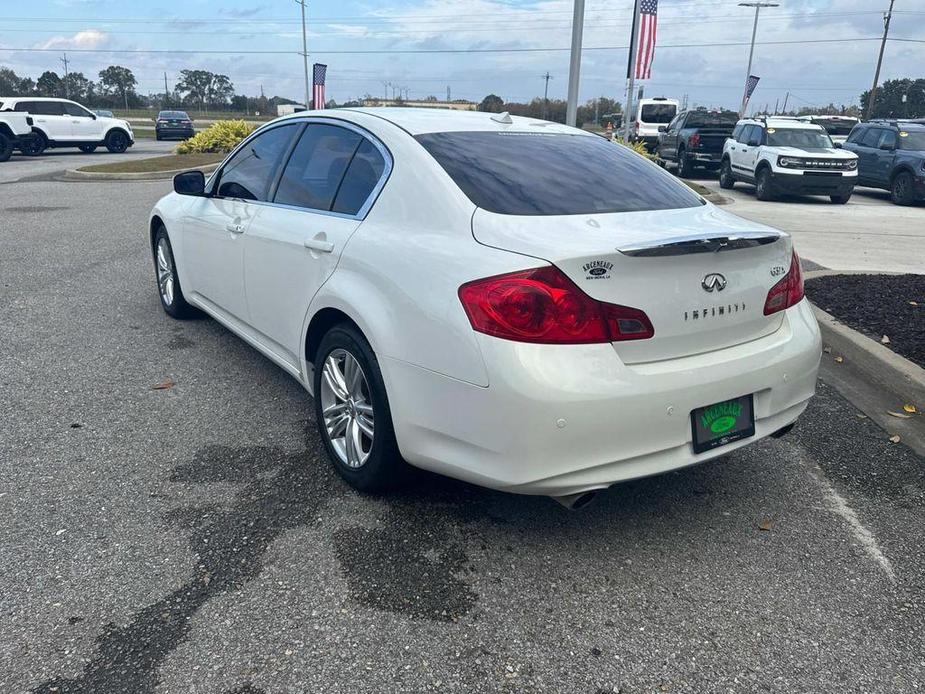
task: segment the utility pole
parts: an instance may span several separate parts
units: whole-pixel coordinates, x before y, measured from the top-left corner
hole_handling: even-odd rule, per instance
[[[548,89],[549,81],[552,77],[548,71],[540,77],[545,80],[544,97],[544,101],[542,115],[542,119],[546,121],[548,114]]]
[[[68,67],[69,61],[66,54],[64,52],[63,57],[58,60],[63,63],[64,67],[65,74],[64,85],[65,98],[69,98],[69,74]]]
[[[574,0],[574,6],[572,26],[572,35],[567,102],[566,125],[575,126],[577,121],[577,103],[578,99],[583,27],[585,0]]]
[[[390,82],[386,81],[383,81],[382,83],[384,87],[384,100],[388,100],[389,97],[388,92],[390,85],[391,87]]]
[[[635,67],[634,62],[638,46],[637,42],[638,40],[637,31],[640,15],[640,0],[634,0],[633,20],[632,25],[630,46],[627,64],[627,81],[628,79],[626,102],[624,109],[623,138],[624,143],[628,143],[630,139],[630,124],[633,117],[633,92],[635,85]]]
[[[304,73],[305,103],[305,109],[310,108],[310,88],[308,64],[307,41],[306,18],[306,0],[294,0],[301,8],[302,34],[303,52],[302,50]]]
[[[164,97],[164,102],[165,108],[169,106],[169,92],[168,88],[167,75],[164,71],[164,84],[165,88]]]
[[[451,102],[451,89],[449,85],[447,85],[446,92],[446,99],[447,103]]]
[[[780,103],[779,97],[778,97],[775,103],[774,115],[778,115],[778,111]]]
[[[895,0],[890,0],[890,6],[884,18],[884,30],[875,73],[873,85],[869,95],[867,107],[865,116],[865,120],[870,120],[877,95],[879,79],[885,47],[887,41],[893,8]]]
[[[748,65],[746,72],[745,89],[739,113],[740,118],[744,116],[747,103],[747,87],[748,79],[751,73],[754,49],[760,9],[763,7],[778,7],[780,3],[762,2],[740,2],[739,6],[755,8],[755,14],[749,54]]]
[[[786,93],[784,102],[783,107],[781,111],[781,115],[786,115],[787,104],[788,104],[790,93],[788,90]]]

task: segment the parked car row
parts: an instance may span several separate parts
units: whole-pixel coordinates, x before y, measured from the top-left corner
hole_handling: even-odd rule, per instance
[[[679,176],[690,177],[697,167],[719,171],[720,187],[730,190],[738,181],[755,185],[758,200],[771,200],[782,194],[827,195],[836,204],[847,204],[856,184],[889,190],[894,204],[907,205],[925,199],[925,123],[894,120],[879,120],[863,123],[854,118],[828,116],[739,118],[735,112],[694,109],[679,112],[667,125],[660,126],[656,150],[661,166],[676,165]]]

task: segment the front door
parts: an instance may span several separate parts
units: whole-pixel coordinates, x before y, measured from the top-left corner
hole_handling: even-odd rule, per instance
[[[71,131],[71,135],[74,140],[85,142],[99,142],[102,138],[102,133],[100,124],[97,118],[86,109],[79,105],[73,102],[64,102],[64,107],[66,114],[70,117]]]
[[[302,349],[302,331],[309,304],[317,291],[333,272],[348,241],[361,223],[376,189],[385,174],[386,160],[380,147],[357,130],[312,120],[303,132],[284,169],[273,194],[272,205],[263,206],[245,236],[244,268],[250,323],[276,352],[298,368]]]
[[[283,155],[289,150],[293,138],[301,126],[292,123],[267,129],[245,142],[216,174],[217,178],[208,197],[195,198],[186,212],[183,241],[184,257],[189,276],[187,281],[192,297],[223,318],[243,324],[248,322],[247,304],[244,289],[243,258],[243,239],[267,196]]]

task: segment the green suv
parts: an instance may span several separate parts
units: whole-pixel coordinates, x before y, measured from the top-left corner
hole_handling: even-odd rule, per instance
[[[916,123],[891,120],[877,120],[856,125],[843,147],[859,156],[858,185],[879,188],[890,191],[894,204],[909,205],[925,199],[925,125]]]

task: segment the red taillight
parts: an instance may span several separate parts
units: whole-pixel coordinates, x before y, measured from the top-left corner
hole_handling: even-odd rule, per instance
[[[770,290],[767,296],[764,308],[764,315],[769,315],[788,308],[796,304],[804,298],[804,286],[799,257],[794,250],[792,256],[791,265],[787,274],[776,284]]]
[[[472,281],[461,286],[458,294],[474,330],[497,337],[522,342],[557,344],[581,344],[652,338],[654,330],[646,314],[641,310],[594,300],[582,291],[557,268],[548,266]]]
[[[699,147],[700,145],[701,137],[699,133],[695,133],[690,136],[689,141],[690,146],[695,147]]]

